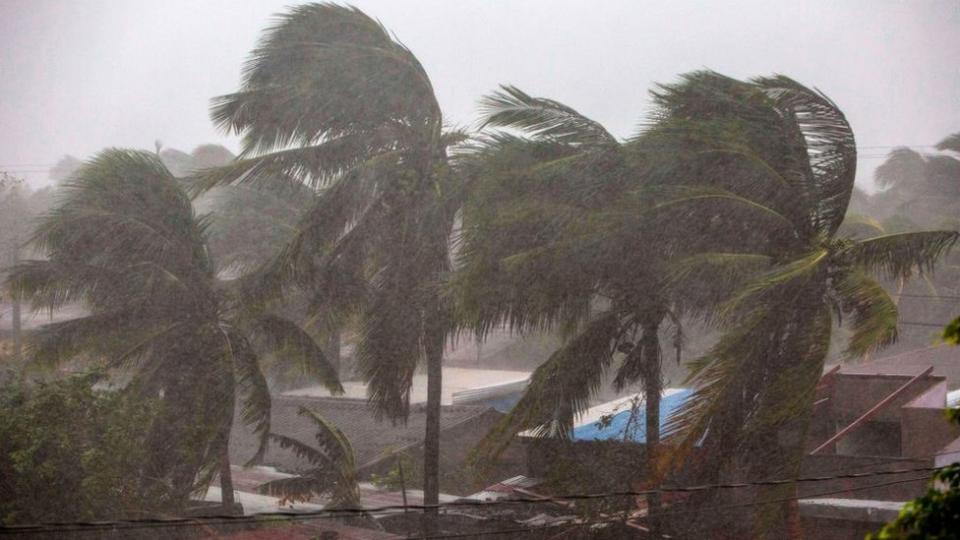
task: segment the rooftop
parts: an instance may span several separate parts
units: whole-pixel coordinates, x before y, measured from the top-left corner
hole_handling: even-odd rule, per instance
[[[365,399],[293,396],[275,396],[272,402],[271,431],[315,446],[316,427],[311,420],[298,415],[299,408],[304,407],[316,412],[341,430],[353,446],[359,468],[363,468],[379,461],[393,452],[421,443],[424,435],[425,409],[421,406],[413,406],[406,423],[393,424],[388,420],[378,421]],[[247,428],[240,423],[236,423],[230,439],[231,456],[234,462],[243,463],[255,455],[259,439]],[[441,414],[441,431],[489,413],[496,414],[489,407],[462,405],[443,407]],[[308,464],[292,452],[271,444],[262,464],[286,471],[304,470]]]
[[[840,373],[848,375],[872,375],[903,376],[912,377],[929,365],[934,367],[932,375],[946,378],[949,390],[954,390],[960,388],[960,347],[944,346],[933,346],[879,358],[867,362],[856,364],[846,364],[841,367]]]
[[[612,439],[629,440],[640,443],[645,443],[645,401],[642,394],[635,394],[590,408],[583,414],[573,430],[573,439],[578,440],[608,440]],[[660,403],[660,418],[661,430],[673,412],[684,403],[693,392],[689,389],[670,388],[664,390]],[[639,409],[632,422],[630,418],[634,401]]]
[[[499,370],[490,370],[452,367],[443,367],[442,405],[451,405],[462,401],[457,396],[490,387],[515,386],[519,392],[530,378],[530,372]],[[416,374],[412,381],[410,401],[413,404],[426,402],[427,374]],[[345,391],[342,398],[367,399],[367,385],[359,381],[345,381],[343,385]],[[322,385],[309,387],[285,392],[283,396],[328,397],[333,397]]]

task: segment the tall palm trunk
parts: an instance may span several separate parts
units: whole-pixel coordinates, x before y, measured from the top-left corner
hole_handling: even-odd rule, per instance
[[[232,515],[235,502],[231,467],[229,453],[229,446],[228,441],[222,447],[220,454],[220,478],[221,500],[224,512],[228,515]]]
[[[440,427],[442,378],[442,364],[444,335],[435,298],[425,314],[425,353],[427,365],[427,400],[424,448],[424,505],[430,506],[439,504]],[[424,535],[436,535],[438,511],[434,508],[425,510],[423,523]]]
[[[21,373],[21,377],[25,377],[26,370],[26,366],[22,365],[22,332],[21,309],[21,299],[19,294],[15,290],[11,296],[12,310],[12,329],[13,351],[15,364]],[[13,247],[13,262],[15,266],[19,262],[19,243]]]
[[[654,478],[658,462],[658,454],[660,439],[660,409],[662,389],[661,368],[661,351],[658,334],[660,318],[651,318],[642,324],[643,335],[641,344],[643,360],[643,369],[642,378],[644,386],[645,404],[646,474],[647,478]],[[648,514],[648,521],[652,532],[656,527],[655,514],[659,513],[661,506],[661,496],[657,493],[652,493],[647,496]],[[652,489],[657,486],[647,486]]]

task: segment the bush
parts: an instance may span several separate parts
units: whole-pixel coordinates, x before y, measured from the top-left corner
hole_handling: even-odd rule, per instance
[[[0,522],[6,525],[58,521],[94,520],[136,517],[155,510],[151,503],[162,486],[151,485],[141,473],[147,450],[145,442],[153,411],[153,404],[121,392],[101,392],[93,389],[98,376],[87,375],[28,386],[13,385],[0,389]]]

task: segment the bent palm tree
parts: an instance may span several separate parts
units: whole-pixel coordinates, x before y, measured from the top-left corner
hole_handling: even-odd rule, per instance
[[[160,489],[174,509],[183,503],[192,491],[206,486],[219,464],[225,505],[232,505],[228,441],[236,404],[239,400],[241,418],[261,437],[259,456],[265,451],[270,427],[270,395],[259,365],[258,351],[273,350],[294,361],[333,391],[342,391],[334,372],[313,340],[292,322],[267,312],[247,310],[228,285],[217,281],[205,241],[207,221],[195,215],[189,198],[155,154],[109,149],[84,166],[61,188],[62,200],[35,230],[33,242],[49,259],[23,261],[13,269],[8,283],[37,309],[55,309],[77,301],[90,310],[88,316],[44,326],[30,339],[30,360],[43,367],[72,360],[97,361],[133,375],[125,391],[158,398],[161,406],[150,436],[150,461],[145,466],[144,490]]]
[[[585,410],[620,352],[614,383],[617,390],[642,381],[645,397],[645,432],[648,472],[654,472],[660,435],[661,347],[660,330],[672,326],[678,361],[683,338],[680,320],[689,303],[706,301],[714,286],[694,292],[668,280],[669,259],[711,247],[739,245],[751,237],[742,221],[753,203],[727,188],[724,175],[690,177],[686,169],[728,158],[721,152],[693,152],[675,131],[663,126],[623,143],[598,124],[562,103],[530,96],[511,86],[483,99],[484,125],[520,131],[520,136],[496,132],[483,139],[464,162],[472,181],[471,197],[465,208],[461,264],[452,283],[463,323],[481,335],[502,323],[519,332],[561,327],[571,338],[537,369],[523,398],[485,442],[483,452],[495,454],[519,431],[534,429],[553,436],[569,437],[576,415]],[[653,496],[648,507],[655,513],[658,502]],[[686,179],[703,185],[682,185]]]
[[[439,284],[449,265],[448,244],[461,191],[447,159],[447,148],[463,139],[459,133],[444,133],[442,115],[427,74],[414,55],[390,36],[384,27],[355,8],[323,3],[295,7],[270,28],[247,64],[241,91],[218,98],[211,114],[218,125],[243,135],[243,153],[234,164],[202,174],[197,178],[197,190],[232,182],[247,182],[283,189],[287,182],[305,183],[319,190],[317,199],[300,223],[293,241],[260,273],[259,297],[268,298],[281,294],[286,287],[297,286],[311,294],[314,312],[322,308],[328,316],[359,315],[360,331],[357,360],[377,412],[395,421],[407,418],[413,373],[422,359],[427,362],[428,388],[424,462],[425,505],[438,503],[439,425],[442,351],[449,324],[447,312],[439,295]],[[434,512],[428,512],[427,526],[432,527]]]
[[[681,447],[680,457],[701,442],[715,471],[733,474],[738,470],[748,479],[796,476],[803,449],[803,439],[816,385],[824,365],[833,325],[844,321],[851,331],[845,354],[854,358],[893,342],[897,335],[897,306],[871,275],[882,274],[898,281],[918,270],[925,271],[956,241],[957,232],[939,231],[884,235],[856,241],[837,235],[854,184],[856,153],[853,133],[841,110],[824,95],[782,76],[742,82],[701,73],[663,90],[664,122],[680,122],[723,143],[731,134],[709,130],[716,120],[732,115],[740,120],[739,133],[751,133],[755,140],[740,148],[734,171],[756,170],[777,188],[768,199],[753,197],[757,204],[782,217],[776,229],[767,230],[768,240],[743,252],[705,254],[677,263],[678,274],[703,272],[706,262],[753,257],[752,271],[714,317],[726,331],[710,352],[694,363],[693,378],[698,390],[667,427]],[[758,522],[758,533],[780,534],[779,506],[759,515],[773,519],[772,523]],[[760,503],[778,496],[763,490]]]

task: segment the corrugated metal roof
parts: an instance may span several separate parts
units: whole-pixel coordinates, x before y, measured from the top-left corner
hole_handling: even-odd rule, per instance
[[[574,428],[572,438],[576,440],[628,440],[640,443],[645,443],[645,405],[641,394],[632,396],[603,404],[589,409]],[[666,389],[660,401],[660,419],[661,429],[672,413],[684,403],[694,392],[689,389]],[[631,406],[634,399],[637,399],[638,407],[635,416],[631,422]]]

